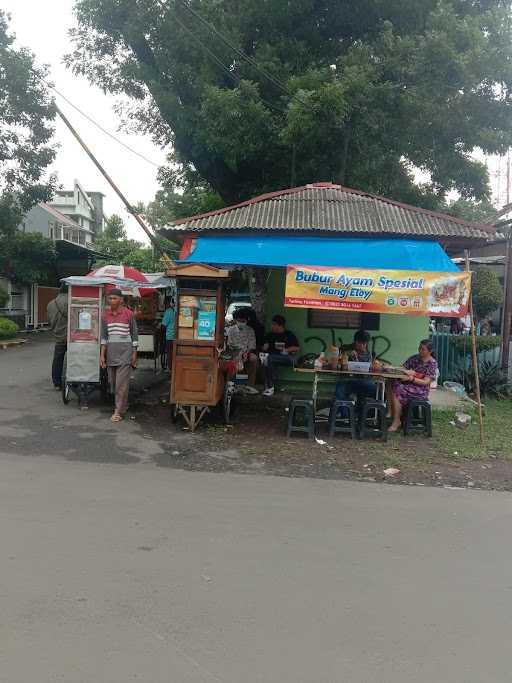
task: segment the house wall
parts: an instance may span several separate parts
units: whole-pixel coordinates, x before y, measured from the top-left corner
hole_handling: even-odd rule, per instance
[[[375,342],[375,351],[378,355],[383,354],[383,358],[393,364],[399,364],[411,355],[417,352],[418,342],[422,339],[429,337],[429,317],[416,317],[396,315],[380,315],[380,329],[370,333]],[[287,328],[295,333],[301,344],[301,355],[308,353],[321,353],[322,347],[318,340],[305,341],[309,338],[316,337],[324,340],[327,345],[332,344],[332,334],[330,329],[309,328],[308,323],[308,309],[284,308],[285,269],[273,269],[270,273],[267,289],[266,302],[266,330],[270,329],[272,315],[281,314],[286,318]],[[336,340],[341,338],[344,344],[352,343],[355,329],[341,330],[334,330]]]
[[[25,216],[22,222],[21,228],[24,232],[31,233],[39,233],[48,238],[49,236],[49,225],[52,220],[49,216],[48,212],[38,206],[34,206]]]

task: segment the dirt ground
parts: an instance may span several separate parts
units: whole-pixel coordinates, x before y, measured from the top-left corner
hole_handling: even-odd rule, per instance
[[[509,452],[488,450],[484,456],[464,457],[464,447],[456,451],[458,439],[475,440],[477,433],[477,424],[472,425],[473,433],[461,435],[449,423],[450,413],[434,420],[434,437],[430,439],[418,434],[406,437],[401,434],[392,435],[386,443],[379,440],[352,440],[350,435],[340,434],[330,439],[326,425],[318,425],[315,441],[300,433],[286,438],[287,406],[279,396],[269,401],[258,397],[239,397],[232,425],[226,426],[216,411],[208,416],[195,434],[191,434],[182,421],[172,424],[169,405],[165,404],[165,386],[161,384],[159,398],[154,390],[148,395],[141,394],[132,414],[143,424],[151,424],[151,432],[158,441],[167,443],[164,455],[158,457],[158,465],[188,470],[266,474],[294,477],[309,477],[327,479],[348,479],[372,482],[381,481],[398,484],[462,487],[502,490],[512,490],[512,443]],[[385,475],[384,470],[390,468],[399,469],[398,473]],[[446,428],[454,433],[447,439]]]

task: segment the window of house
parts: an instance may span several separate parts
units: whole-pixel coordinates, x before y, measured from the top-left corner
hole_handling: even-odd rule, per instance
[[[11,309],[24,309],[24,294],[22,290],[16,289],[12,287],[10,292],[11,300]]]
[[[366,313],[340,310],[316,309],[308,309],[308,328],[315,328],[340,329],[352,329],[379,330],[380,326],[380,315],[375,313]]]
[[[48,232],[50,240],[51,239],[55,239],[55,230],[54,223],[49,223]]]

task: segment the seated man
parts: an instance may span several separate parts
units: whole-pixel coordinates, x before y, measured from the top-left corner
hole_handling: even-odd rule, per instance
[[[265,368],[265,387],[264,396],[269,397],[274,394],[274,388],[277,366],[289,366],[293,367],[299,350],[299,343],[295,335],[291,332],[285,329],[286,321],[284,317],[280,315],[275,315],[272,320],[271,332],[264,337],[263,351],[268,353]]]
[[[362,401],[365,398],[376,398],[376,383],[368,379],[349,379],[337,382],[335,394],[337,400],[350,400],[352,395],[356,396],[358,401]],[[353,343],[349,348],[345,350],[349,361],[367,362],[372,363],[373,359],[368,347],[371,338],[368,332],[364,330],[360,330],[355,333]]]
[[[258,358],[256,354],[256,338],[254,330],[248,324],[248,320],[247,309],[237,309],[233,315],[234,325],[230,326],[226,329],[227,345],[233,354],[233,358],[239,367],[244,369],[248,376],[248,382],[245,388],[246,393],[257,395],[258,391],[255,387]]]

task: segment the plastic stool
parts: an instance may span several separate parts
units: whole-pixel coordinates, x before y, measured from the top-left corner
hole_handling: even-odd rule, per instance
[[[309,438],[314,438],[315,434],[314,408],[312,399],[301,399],[293,398],[289,404],[289,410],[287,432],[287,436],[289,436],[294,432],[306,433]],[[295,416],[298,409],[304,411],[304,425],[297,425],[295,422]]]
[[[350,433],[353,439],[357,439],[358,435],[357,430],[357,426],[355,406],[355,402],[347,400],[333,400],[330,407],[329,418],[329,436],[333,436],[337,433]],[[348,417],[340,417],[339,415],[340,409],[344,413],[348,412]]]
[[[403,434],[407,435],[412,431],[419,431],[424,432],[427,437],[432,437],[432,406],[429,400],[411,399],[406,407],[403,422]]]
[[[387,430],[386,415],[387,409],[384,402],[367,399],[363,402],[360,427],[360,432],[361,438],[370,437],[381,438],[387,442]],[[370,420],[374,421],[375,425],[370,425]],[[370,417],[371,413],[375,413],[375,417]]]

